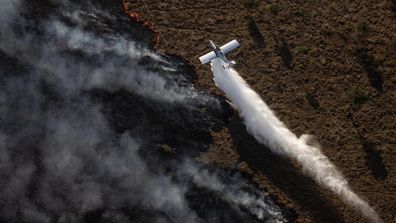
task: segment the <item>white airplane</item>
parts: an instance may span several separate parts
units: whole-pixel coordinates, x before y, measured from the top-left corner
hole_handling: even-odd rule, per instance
[[[211,40],[209,40],[210,44],[213,49],[214,50],[198,58],[202,64],[205,64],[212,61],[213,59],[218,58],[222,59],[228,66],[223,66],[224,69],[228,68],[229,69],[235,65],[237,63],[234,61],[230,61],[225,57],[227,56],[224,55],[240,46],[239,42],[237,40],[233,40],[224,45],[220,47],[219,47]]]

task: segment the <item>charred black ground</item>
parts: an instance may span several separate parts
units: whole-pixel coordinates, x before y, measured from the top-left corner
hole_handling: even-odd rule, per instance
[[[16,11],[7,18],[0,31],[3,36],[8,31],[8,36],[0,41],[1,86],[0,153],[1,222],[259,222],[276,219],[284,221],[293,219],[291,212],[276,206],[266,194],[260,191],[236,171],[204,166],[194,161],[194,157],[207,150],[212,142],[211,131],[220,131],[227,123],[232,113],[224,99],[195,88],[192,82],[197,79],[193,67],[183,59],[153,52],[152,32],[130,18],[123,12],[119,1],[86,1],[21,1],[11,9]],[[116,44],[124,41],[137,43],[133,46]]]

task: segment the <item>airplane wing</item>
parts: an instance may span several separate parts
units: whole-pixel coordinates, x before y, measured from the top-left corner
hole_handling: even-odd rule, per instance
[[[199,60],[200,60],[202,64],[205,64],[209,62],[215,58],[217,57],[217,56],[214,51],[212,51],[208,53],[200,57],[199,56]]]
[[[224,52],[222,53],[226,54],[231,51],[240,46],[239,42],[237,40],[233,40],[224,45],[219,48]]]

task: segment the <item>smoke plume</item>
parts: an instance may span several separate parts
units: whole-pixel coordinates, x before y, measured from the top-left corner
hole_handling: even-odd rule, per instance
[[[0,213],[0,222],[226,222],[248,222],[271,221],[284,222],[281,210],[262,192],[247,184],[238,176],[229,187],[220,176],[228,179],[228,173],[205,170],[197,163],[189,161],[194,153],[206,150],[210,142],[210,131],[223,124],[223,108],[219,99],[193,87],[185,64],[180,60],[163,55],[151,50],[144,41],[145,37],[134,30],[140,28],[128,25],[130,21],[123,16],[120,8],[101,7],[101,1],[55,1],[47,0],[17,1],[7,0],[0,3]],[[168,144],[178,152],[172,156],[160,151],[157,144]],[[211,208],[202,209],[206,205]]]
[[[349,187],[347,181],[326,156],[317,148],[306,144],[304,137],[299,138],[288,129],[275,115],[260,97],[257,93],[253,91],[234,69],[222,69],[225,64],[221,59],[214,59],[211,64],[215,83],[226,95],[231,101],[234,107],[238,110],[246,125],[248,132],[254,136],[259,142],[269,147],[273,152],[296,160],[302,165],[304,172],[311,176],[320,184],[325,186],[343,199],[349,204],[360,210],[362,214],[370,219],[374,222],[381,222],[380,218],[373,208],[369,206],[366,202],[356,195]]]

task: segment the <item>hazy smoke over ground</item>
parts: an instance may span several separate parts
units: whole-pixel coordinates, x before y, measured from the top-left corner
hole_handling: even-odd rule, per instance
[[[345,200],[349,204],[361,210],[362,214],[369,218],[376,223],[382,221],[373,208],[360,198],[350,189],[346,180],[338,170],[322,152],[317,148],[306,144],[304,137],[299,138],[288,129],[274,114],[256,92],[253,91],[234,69],[223,69],[224,62],[219,59],[214,59],[211,64],[214,75],[214,81],[219,88],[224,91],[227,97],[231,99],[232,103],[240,113],[240,116],[244,119],[248,132],[254,136],[257,140],[270,148],[273,152],[295,159],[302,165],[305,172],[313,177],[319,183],[325,186]]]
[[[194,88],[189,77],[181,73],[182,63],[151,51],[134,39],[139,38],[118,31],[119,22],[115,15],[87,2],[80,5],[67,1],[9,1],[0,2],[0,193],[0,222],[231,222],[254,221],[284,222],[280,209],[271,202],[265,194],[248,185],[236,175],[230,179],[215,172],[204,169],[180,156],[176,158],[163,158],[156,145],[161,142],[171,144],[178,150],[192,150],[207,146],[207,142],[202,139],[222,119],[221,103],[215,98]],[[203,205],[211,207],[201,211]],[[210,112],[204,113],[202,108],[206,108]],[[193,141],[198,136],[203,137]]]
[[[241,206],[247,209],[261,220],[270,218],[274,219],[265,222],[285,222],[285,220],[279,213],[279,208],[275,206],[272,202],[266,198],[265,194],[259,191],[254,189],[249,185],[241,181],[237,178],[233,178],[227,185],[220,181],[217,175],[209,172],[208,170],[199,170],[196,166],[186,163],[182,169],[185,174],[192,177],[193,183],[199,187],[206,188],[221,194],[224,199],[231,203],[236,205]]]

